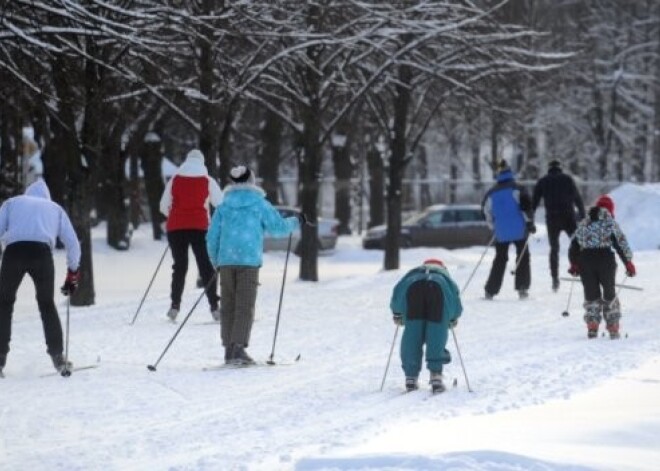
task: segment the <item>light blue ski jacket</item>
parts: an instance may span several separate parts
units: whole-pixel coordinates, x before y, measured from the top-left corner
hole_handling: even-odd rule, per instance
[[[262,265],[264,235],[266,232],[275,236],[285,236],[299,227],[299,222],[297,217],[283,218],[280,214],[265,198],[265,191],[251,184],[234,184],[225,189],[223,202],[216,208],[207,233],[206,240],[209,257],[214,267],[223,266],[243,266],[258,267]]]

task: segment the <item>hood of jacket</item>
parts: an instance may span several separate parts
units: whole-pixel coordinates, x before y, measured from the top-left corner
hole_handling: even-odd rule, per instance
[[[43,179],[39,179],[28,186],[25,191],[25,195],[30,196],[37,197],[49,200],[51,199],[50,192],[48,187]]]
[[[205,165],[203,153],[196,149],[192,149],[187,155],[185,160],[177,170],[176,174],[189,177],[208,176],[208,171]]]
[[[503,182],[513,180],[515,177],[513,171],[509,169],[507,169],[502,171],[497,175],[496,180],[498,182]]]
[[[256,186],[243,184],[235,185],[232,184],[226,187],[224,191],[224,198],[222,204],[230,208],[241,208],[259,204],[265,197],[265,191]]]

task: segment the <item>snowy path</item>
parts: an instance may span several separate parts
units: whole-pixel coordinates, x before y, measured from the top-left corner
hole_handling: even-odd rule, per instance
[[[367,442],[400,422],[434,421],[511,411],[572,396],[637,367],[653,356],[660,356],[660,317],[655,314],[660,303],[660,293],[652,289],[656,280],[640,276],[634,283],[645,288],[644,294],[624,293],[622,330],[630,336],[615,343],[604,337],[587,342],[581,316],[581,292],[574,292],[570,318],[560,317],[566,306],[568,283],[563,284],[559,293],[550,292],[547,270],[547,248],[542,240],[532,245],[533,282],[530,300],[518,301],[508,274],[500,296],[491,302],[480,299],[491,258],[489,253],[464,296],[465,313],[456,332],[474,393],[468,393],[451,337],[448,346],[455,359],[445,372],[449,381],[458,378],[458,387],[434,398],[424,391],[402,396],[403,378],[395,352],[383,394],[378,391],[394,331],[388,310],[390,290],[403,271],[381,272],[382,253],[361,251],[358,238],[343,239],[336,253],[320,259],[320,283],[298,282],[298,258],[291,258],[275,357],[288,360],[301,353],[299,365],[202,372],[203,367],[221,362],[218,325],[209,324],[210,316],[204,299],[155,372],[147,372],[146,365],[155,362],[177,327],[164,319],[168,303],[169,267],[165,264],[134,327],[128,325],[163,248],[138,232],[132,252],[116,254],[102,247],[102,234],[95,242],[99,247],[95,259],[98,298],[96,306],[71,309],[71,357],[78,366],[101,361],[98,369],[75,373],[70,379],[39,377],[51,371],[29,285],[22,288],[16,308],[12,348],[0,389],[0,470],[186,470],[293,469],[300,459]],[[266,359],[270,352],[285,254],[269,254],[265,260],[250,352],[256,359]],[[483,251],[481,247],[450,252],[442,249],[415,249],[402,251],[402,267],[408,269],[429,256],[444,259],[461,288]],[[649,273],[660,256],[652,251],[638,261],[639,274]],[[188,288],[181,317],[197,298],[201,290]],[[192,269],[187,286],[192,286],[195,273]]]

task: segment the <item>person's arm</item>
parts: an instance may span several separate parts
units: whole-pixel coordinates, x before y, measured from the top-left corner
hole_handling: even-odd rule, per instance
[[[286,236],[295,230],[295,229],[300,227],[300,220],[294,216],[285,218],[264,198],[262,208],[262,221],[265,231],[276,237],[281,236]]]
[[[215,269],[219,263],[218,256],[221,233],[222,215],[220,209],[216,209],[211,220],[206,236],[206,245],[209,258]]]
[[[159,203],[159,210],[164,216],[169,217],[169,213],[171,208],[172,200],[172,196],[171,192],[172,188],[172,183],[175,177],[171,177],[167,182]]]
[[[542,177],[536,184],[533,191],[532,205],[532,209],[534,213],[537,209],[543,196],[543,186],[544,181]]]
[[[209,203],[214,207],[218,207],[222,203],[223,197],[223,192],[218,184],[214,178],[208,177],[209,183]]]
[[[576,185],[573,179],[571,177],[571,184],[573,192],[573,197],[574,205],[577,207],[579,219],[584,219],[586,213],[582,198]]]

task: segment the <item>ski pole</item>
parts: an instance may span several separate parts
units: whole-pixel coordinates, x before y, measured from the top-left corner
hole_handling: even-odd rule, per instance
[[[472,279],[478,268],[482,262],[488,250],[494,242],[495,238],[495,236],[493,236],[490,240],[488,244],[485,248],[479,260],[465,284],[461,291],[461,295],[464,292]]]
[[[148,370],[152,371],[156,371],[158,365],[166,353],[169,349],[180,332],[207,291],[215,281],[217,276],[217,271],[211,278],[207,285],[191,308],[175,333],[168,343],[163,351],[157,360],[154,364],[147,365]]]
[[[517,258],[515,268],[511,272],[512,275],[515,275],[524,256],[526,251],[528,250],[529,238],[529,236],[526,240],[522,250],[521,251],[519,257]]]
[[[64,367],[61,372],[61,376],[66,377],[71,376],[71,372],[68,366],[69,335],[70,325],[70,293],[68,293],[67,296],[66,312],[65,343]]]
[[[615,287],[622,289],[639,291],[643,291],[643,287],[634,286],[626,284],[625,285],[620,283],[615,283]],[[577,278],[560,277],[559,279],[565,281],[574,282],[581,281]]]
[[[284,268],[278,307],[276,319],[276,323],[275,328],[271,353],[266,363],[270,365],[276,365],[273,359],[274,357],[275,348],[279,325],[282,304],[285,285],[287,271],[288,261],[290,253],[292,241],[292,234],[290,233],[289,235],[286,254]]]
[[[566,307],[566,309],[562,314],[562,316],[567,317],[570,315],[569,310],[569,308],[571,301],[573,289],[574,284],[572,283],[571,282],[570,286],[568,299]]]
[[[135,322],[147,295],[150,290],[153,283],[162,263],[169,249],[169,243],[165,248],[165,249],[162,255],[154,273],[148,286],[141,300],[132,320],[129,325],[133,325]]]
[[[464,375],[466,383],[467,388],[469,392],[473,392],[470,386],[467,374],[462,357],[457,339],[457,336],[456,336],[454,327],[450,327],[453,337],[457,352],[460,362]]]
[[[399,324],[397,324],[396,327],[389,354],[385,370],[381,384],[380,391],[382,392],[390,364],[392,355],[398,334],[399,328]]]

